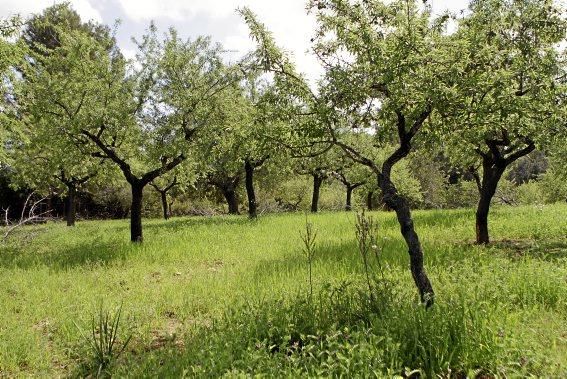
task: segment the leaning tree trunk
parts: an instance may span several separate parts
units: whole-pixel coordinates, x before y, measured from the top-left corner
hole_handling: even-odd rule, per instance
[[[366,203],[367,207],[368,210],[371,211],[373,210],[373,196],[374,192],[373,191],[369,191],[367,195]]]
[[[413,279],[419,291],[422,302],[428,307],[432,305],[434,301],[434,292],[430,281],[426,273],[424,266],[424,256],[420,241],[415,229],[408,202],[404,197],[400,195],[389,177],[383,175],[379,177],[379,182],[385,203],[396,212],[397,218],[401,229],[401,233],[405,240],[410,258],[410,267]]]
[[[253,180],[254,174],[254,167],[249,160],[246,160],[245,165],[245,184],[247,193],[248,203],[248,213],[250,218],[257,218],[257,206]]]
[[[133,242],[143,242],[142,227],[142,212],[143,194],[143,190],[144,186],[140,183],[131,184],[132,197],[130,214],[131,218],[130,222],[131,240]]]
[[[167,192],[165,191],[160,191],[160,195],[161,199],[163,214],[164,219],[167,220],[169,219],[169,213],[170,215],[169,206],[167,200]]]
[[[235,215],[239,214],[238,200],[235,189],[230,187],[223,189],[223,194],[228,205],[228,213],[231,214],[235,214]]]
[[[488,226],[488,217],[491,201],[496,191],[498,183],[505,170],[505,167],[501,167],[485,164],[483,168],[483,175],[481,184],[479,188],[480,196],[476,212],[476,244],[487,244],[490,242]]]
[[[77,192],[75,184],[68,184],[68,191],[65,203],[65,217],[67,226],[75,226],[76,216],[76,192]]]

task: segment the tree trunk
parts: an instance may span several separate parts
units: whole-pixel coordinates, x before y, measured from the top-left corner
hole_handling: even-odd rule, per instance
[[[73,184],[68,184],[68,191],[66,199],[65,210],[65,215],[67,226],[75,226],[76,216],[76,186]]]
[[[168,220],[169,218],[169,206],[167,200],[167,192],[165,191],[160,191],[160,194],[163,212],[163,216],[165,220]]]
[[[382,176],[378,179],[385,203],[396,212],[397,218],[401,229],[401,233],[405,239],[410,259],[410,267],[413,279],[419,291],[421,300],[427,307],[431,306],[434,301],[434,292],[430,280],[429,280],[424,267],[424,258],[422,248],[417,234],[414,228],[414,224],[408,202],[403,196],[399,195],[396,188],[389,177]]]
[[[240,214],[239,212],[238,201],[235,189],[230,187],[228,188],[223,189],[223,194],[227,202],[228,206],[228,213],[231,214]]]
[[[497,167],[487,162],[483,164],[483,172],[482,181],[479,190],[480,196],[476,212],[476,244],[488,244],[490,241],[488,227],[488,217],[491,201],[496,191],[498,183],[505,170],[505,167]]]
[[[313,174],[313,190],[311,206],[311,212],[313,213],[317,213],[318,211],[318,205],[320,194],[320,189],[323,181],[323,177],[322,176],[317,174]]]
[[[352,186],[347,186],[346,199],[345,209],[346,211],[350,211],[352,208],[351,201],[352,197],[352,193],[354,189],[354,187]]]
[[[249,218],[257,218],[257,206],[253,180],[254,172],[254,167],[249,160],[246,160],[245,165],[245,174],[246,172],[245,180],[245,184],[247,193],[248,203],[248,210]]]
[[[143,191],[144,186],[138,183],[135,184],[131,184],[132,197],[131,208],[131,225],[130,223],[131,241],[134,242],[143,242],[142,227],[142,213]]]
[[[373,209],[373,196],[374,192],[373,191],[369,191],[367,195],[366,204],[367,202],[367,209],[370,211],[374,210]]]

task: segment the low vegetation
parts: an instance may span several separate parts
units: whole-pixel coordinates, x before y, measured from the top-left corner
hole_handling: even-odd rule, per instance
[[[19,228],[0,248],[0,376],[56,376],[115,375],[121,377],[237,376],[261,374],[269,376],[433,376],[474,377],[499,376],[528,376],[561,377],[567,375],[567,285],[566,204],[555,205],[494,208],[493,242],[487,246],[473,245],[474,210],[415,211],[415,222],[420,231],[429,275],[436,288],[436,303],[427,311],[420,302],[407,269],[409,259],[393,213],[369,212],[378,228],[366,256],[361,254],[355,233],[356,213],[324,213],[308,216],[315,247],[306,256],[301,235],[305,235],[306,219],[304,214],[267,215],[252,221],[243,216],[173,218],[167,221],[151,220],[146,223],[147,242],[132,245],[127,238],[127,220],[79,222],[72,230],[59,222]],[[112,356],[98,355],[91,342],[102,341],[104,319],[114,338]]]

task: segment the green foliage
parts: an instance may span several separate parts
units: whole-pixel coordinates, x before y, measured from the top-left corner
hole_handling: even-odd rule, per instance
[[[564,176],[561,175],[552,170],[550,170],[543,174],[538,183],[541,189],[542,197],[546,203],[564,202],[567,201],[567,182]]]
[[[0,105],[0,165],[4,166],[7,162],[6,145],[13,136],[17,136],[19,133],[18,125],[13,123],[10,116],[14,113],[14,98],[11,84],[15,81],[15,67],[23,56],[26,48],[17,40],[17,36],[21,27],[22,20],[16,16],[8,19],[0,19],[0,94],[1,98]]]
[[[530,181],[521,185],[516,188],[517,203],[524,205],[533,204],[541,204],[545,202],[541,184],[535,181]]]
[[[552,0],[523,1],[491,0],[472,2],[469,14],[458,21],[458,31],[452,36],[462,48],[462,68],[455,77],[456,108],[448,108],[442,112],[443,123],[446,130],[445,146],[453,159],[464,167],[472,165],[486,153],[498,161],[500,154],[507,165],[514,161],[525,147],[531,145],[547,147],[558,138],[565,139],[564,117],[565,61],[556,45],[565,39],[567,20],[561,16],[564,10]]]
[[[446,185],[445,201],[444,202],[448,208],[474,207],[478,201],[478,190],[477,186],[474,182],[470,181],[460,181],[456,184],[452,185]]]
[[[187,355],[183,364],[189,375],[252,375],[258,373],[271,376],[387,376],[415,371],[430,376],[440,373],[447,374],[451,372],[463,373],[482,365],[484,373],[495,372],[498,347],[486,324],[486,317],[492,316],[487,309],[473,311],[474,307],[456,298],[428,313],[414,303],[405,307],[398,305],[407,302],[400,294],[383,293],[377,302],[369,302],[363,283],[342,283],[325,285],[316,296],[317,301],[314,310],[305,297],[297,294],[293,300],[281,299],[249,302],[234,309],[207,334],[196,337],[195,341],[200,341],[200,349],[190,349],[195,356]]]

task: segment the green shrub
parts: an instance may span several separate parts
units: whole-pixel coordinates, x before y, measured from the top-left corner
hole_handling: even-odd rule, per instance
[[[544,195],[540,183],[536,181],[529,181],[517,187],[516,191],[517,195],[517,202],[522,205],[526,205],[541,204],[545,201]]]
[[[546,173],[541,176],[540,180],[541,190],[546,203],[567,202],[567,177],[561,175],[549,169]]]
[[[477,204],[479,196],[477,187],[475,182],[469,181],[460,181],[459,183],[450,185],[447,186],[445,197],[445,204],[447,208],[452,208],[473,207]]]

